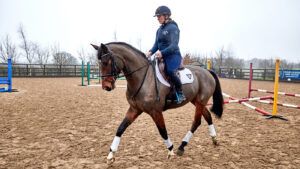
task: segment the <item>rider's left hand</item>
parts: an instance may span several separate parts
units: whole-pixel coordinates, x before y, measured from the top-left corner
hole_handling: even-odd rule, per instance
[[[160,51],[158,50],[155,54],[156,58],[161,59],[162,57],[162,55]]]

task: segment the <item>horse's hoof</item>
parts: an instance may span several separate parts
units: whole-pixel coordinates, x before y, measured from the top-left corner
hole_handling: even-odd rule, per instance
[[[169,159],[175,156],[175,154],[173,150],[172,150],[168,152],[168,154],[167,158]]]
[[[213,144],[216,146],[220,145],[219,144],[216,137],[212,137]]]
[[[182,156],[184,154],[184,150],[179,149],[178,148],[176,153],[178,156]]]
[[[112,165],[115,161],[114,153],[112,152],[110,152],[107,158],[107,161],[106,161],[108,165]]]
[[[109,166],[113,164],[115,162],[115,158],[111,158],[113,159],[107,159],[107,165],[109,165]]]

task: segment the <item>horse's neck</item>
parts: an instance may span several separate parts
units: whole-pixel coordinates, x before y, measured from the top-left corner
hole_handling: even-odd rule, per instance
[[[139,88],[142,84],[144,79],[145,74],[146,75],[148,67],[148,63],[146,59],[142,58],[144,56],[140,56],[134,52],[124,48],[118,48],[118,49],[114,51],[120,55],[123,59],[125,66],[123,70],[122,70],[125,75],[128,74],[126,77],[127,83],[127,88],[130,93],[134,95],[134,94]]]
[[[130,75],[126,77],[128,90],[132,95],[134,95],[136,91],[137,92],[142,84],[143,82],[144,84],[145,77],[147,73],[150,70],[147,70],[149,66],[147,62],[146,62],[140,58],[133,58],[135,59],[129,58],[131,59],[126,59],[126,69],[124,73],[130,74]]]

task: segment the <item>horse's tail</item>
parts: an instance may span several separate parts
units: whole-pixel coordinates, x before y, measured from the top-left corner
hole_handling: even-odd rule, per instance
[[[223,111],[223,106],[224,102],[221,88],[220,82],[218,77],[217,77],[216,73],[210,70],[209,71],[214,78],[216,83],[215,92],[214,90],[213,97],[213,104],[211,108],[209,109],[219,118],[221,118]]]

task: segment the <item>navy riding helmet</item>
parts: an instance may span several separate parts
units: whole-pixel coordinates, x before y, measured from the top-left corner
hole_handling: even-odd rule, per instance
[[[154,17],[161,15],[166,15],[170,16],[171,14],[171,10],[166,6],[160,6],[156,9]]]

